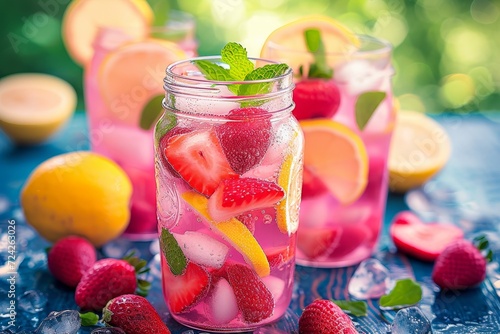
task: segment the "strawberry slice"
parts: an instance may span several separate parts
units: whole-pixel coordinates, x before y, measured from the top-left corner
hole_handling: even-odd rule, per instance
[[[328,191],[328,189],[320,179],[310,172],[306,165],[305,167],[304,165],[303,172],[302,194],[302,198],[308,198],[318,196]]]
[[[292,237],[289,245],[285,246],[281,246],[271,247],[264,249],[264,251],[268,260],[269,264],[271,268],[279,268],[290,261],[294,257],[295,253],[295,242],[296,238]]]
[[[260,163],[269,147],[272,139],[271,132],[271,123],[270,119],[271,115],[265,110],[260,108],[241,108],[231,110],[226,117],[229,121],[217,127],[216,132],[230,165],[235,172],[241,175]]]
[[[341,235],[339,231],[333,228],[325,228],[321,229],[315,228],[299,228],[297,236],[297,246],[300,251],[308,258],[313,259],[326,254],[331,250],[333,250]]]
[[[257,323],[269,317],[273,314],[274,306],[274,301],[273,296],[259,276],[248,266],[241,264],[226,265],[227,280],[233,289],[237,301],[238,307],[242,313],[244,320],[249,323]]]
[[[207,271],[200,266],[190,261],[183,274],[177,276],[172,274],[168,266],[163,266],[163,287],[171,312],[176,313],[184,312],[193,306],[203,298],[209,290],[210,282],[210,277]]]
[[[424,223],[413,213],[409,211],[402,211],[394,217],[393,222],[390,228],[390,234],[393,241],[398,250],[419,259],[426,261],[434,261],[443,250],[450,244],[455,241],[463,238],[463,231],[459,228],[453,225],[448,225],[437,223]]]
[[[176,135],[169,138],[164,150],[165,156],[168,162],[179,175],[195,190],[207,196],[212,195],[222,179],[237,177],[237,174],[234,173],[225,157],[214,130],[198,130]]]
[[[293,92],[293,99],[295,103],[295,107],[293,113],[297,120],[317,118],[330,118],[334,116],[338,109],[340,104],[340,92],[336,84],[332,80],[316,79],[307,79],[297,83]]]
[[[282,188],[275,183],[253,178],[240,178],[238,179],[227,179],[223,180],[208,201],[208,209],[211,217],[217,222],[225,221],[231,218],[248,211],[256,209],[271,207],[283,198],[285,194]]]
[[[173,176],[178,178],[181,177],[173,168],[168,162],[165,154],[165,150],[170,139],[171,138],[177,135],[186,133],[191,132],[191,129],[182,127],[174,127],[164,135],[163,136],[160,140],[159,145],[160,153],[161,151],[160,157],[163,164],[168,170],[171,174]]]

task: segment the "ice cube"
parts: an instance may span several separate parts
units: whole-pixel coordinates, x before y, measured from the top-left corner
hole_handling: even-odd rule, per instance
[[[76,334],[81,326],[80,316],[78,311],[74,310],[66,310],[58,312],[52,312],[40,323],[39,327],[35,330],[35,334],[59,334],[63,333],[68,334]]]
[[[216,284],[214,288],[211,300],[211,311],[213,318],[214,322],[218,324],[224,324],[229,322],[237,316],[238,312],[238,307],[236,297],[233,290],[228,281],[223,278],[221,278]]]
[[[33,290],[28,290],[18,297],[18,306],[20,310],[26,312],[31,313],[35,313],[39,312],[43,310],[47,303],[47,296],[43,293],[39,291]]]
[[[355,61],[348,62],[341,65],[335,69],[335,80],[342,86],[346,87],[348,94],[353,95],[358,95],[367,91],[378,91],[386,87],[381,87],[384,78],[387,74],[385,71],[377,68],[367,60],[353,60]]]
[[[160,240],[156,239],[150,243],[149,251],[152,253],[150,254],[158,254],[160,252],[160,248],[159,241]]]
[[[391,278],[388,269],[376,259],[371,258],[361,262],[351,278],[348,285],[348,290],[350,295],[357,299],[363,300],[367,299],[378,298],[392,289],[394,282]]]
[[[127,334],[123,330],[117,327],[107,327],[105,328],[98,328],[92,331],[91,334]]]
[[[183,251],[185,256],[190,260],[198,264],[215,268],[219,268],[223,265],[229,250],[227,246],[221,242],[205,234],[198,232],[188,231],[183,234],[174,234],[175,239],[176,239]]]
[[[274,276],[267,276],[262,278],[263,282],[271,293],[275,302],[280,298],[283,293],[283,291],[285,287],[285,282],[281,279]]]
[[[10,206],[10,202],[9,202],[8,198],[4,197],[5,196],[0,196],[0,214],[6,213]]]
[[[0,299],[0,318],[9,318],[11,314],[10,315],[10,310],[9,308],[11,304],[11,300],[7,298],[3,297],[1,298]],[[8,296],[8,291],[5,290],[0,288],[0,295],[3,296]],[[11,311],[14,312],[16,311],[15,308]]]
[[[153,277],[161,279],[162,275],[161,264],[161,254],[157,253],[159,254],[155,254],[148,264],[148,268],[150,269],[149,274],[150,275],[154,276]]]
[[[392,326],[392,334],[406,334],[410,333],[415,334],[425,334],[432,333],[431,323],[424,314],[418,307],[413,306],[413,307],[404,308],[397,312],[394,318]]]

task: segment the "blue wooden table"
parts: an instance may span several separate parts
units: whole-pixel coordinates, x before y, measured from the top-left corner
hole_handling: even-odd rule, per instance
[[[451,160],[443,171],[423,188],[412,191],[405,196],[389,194],[384,227],[377,253],[373,256],[379,259],[388,267],[394,279],[411,277],[420,282],[423,288],[423,298],[419,305],[431,322],[434,333],[500,333],[500,270],[497,263],[500,258],[500,133],[500,114],[493,113],[445,114],[436,117],[450,135],[453,147]],[[34,329],[51,310],[78,309],[74,302],[74,292],[53,279],[47,269],[44,248],[48,246],[25,222],[19,204],[19,192],[28,175],[38,164],[55,155],[71,151],[88,149],[88,135],[84,113],[76,113],[67,126],[48,142],[38,146],[20,148],[15,146],[0,132],[0,266],[8,257],[6,244],[9,220],[16,223],[16,257],[20,261],[15,284],[15,292],[17,299],[27,290],[38,290],[48,297],[46,305],[41,310],[31,313],[18,310],[14,332],[24,329]],[[477,288],[459,292],[442,292],[431,282],[432,265],[406,257],[395,250],[388,235],[389,224],[396,213],[409,207],[425,219],[449,220],[462,227],[469,238],[480,232],[487,234],[492,244],[497,260],[488,267],[488,279]],[[298,266],[295,275],[295,286],[293,299],[286,315],[276,324],[260,329],[254,333],[296,333],[298,318],[303,308],[316,298],[348,299],[347,284],[356,267],[336,269],[315,269]],[[142,256],[152,260],[152,289],[148,298],[174,333],[193,333],[173,320],[169,315],[163,300],[158,273],[155,269],[154,246],[151,242],[131,242],[121,239],[99,250],[107,255],[116,257],[125,248],[137,248]],[[368,301],[369,309],[368,316],[353,318],[360,333],[389,333],[393,312],[380,313],[376,300]],[[0,268],[0,308],[5,307],[9,285],[5,266]],[[6,329],[10,319],[5,316],[5,309],[0,310],[0,330]],[[90,333],[93,328],[82,328],[79,333]]]

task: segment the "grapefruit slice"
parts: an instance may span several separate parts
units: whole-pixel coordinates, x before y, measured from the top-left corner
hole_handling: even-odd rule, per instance
[[[323,119],[315,119],[299,121],[305,136],[304,159],[304,167],[314,176],[320,179],[327,188],[336,198],[342,204],[347,205],[357,200],[365,190],[368,178],[368,156],[363,142],[359,136],[345,125],[331,120]]]
[[[134,39],[145,39],[149,33],[150,27],[153,20],[153,13],[147,1],[143,0],[75,0],[68,6],[64,15],[62,27],[62,36],[68,52],[73,59],[78,63],[85,66],[91,59],[94,53],[93,44],[96,35],[100,27],[107,27],[118,28]]]
[[[422,113],[411,111],[400,111],[396,117],[396,122],[390,148],[388,164],[389,174],[389,186],[392,191],[402,193],[414,188],[422,185],[442,169],[450,158],[451,150],[451,146],[449,138],[445,130],[434,120]]]
[[[170,63],[186,58],[184,51],[173,42],[155,39],[148,39],[143,41],[130,42],[116,49],[107,55],[99,68],[98,79],[99,90],[107,108],[108,117],[129,125],[139,126],[142,112],[145,106],[156,96],[164,94],[163,87],[163,80],[166,68]],[[161,103],[157,107],[161,112]]]
[[[199,193],[188,191],[182,194],[182,198],[194,209],[205,218],[209,225],[234,247],[237,251],[241,253],[245,259],[254,269],[260,277],[268,276],[270,273],[270,267],[266,255],[260,245],[245,225],[238,220],[234,218],[221,222],[215,222],[210,216],[208,210],[208,199]]]
[[[77,101],[76,93],[72,86],[62,79],[47,74],[31,73],[24,73],[7,76],[0,80],[0,126],[13,141],[22,144],[32,144],[44,141],[62,126],[74,112]]]
[[[320,15],[314,15],[312,16],[307,16],[287,24],[273,31],[265,41],[261,51],[261,58],[284,62],[286,62],[297,74],[300,66],[307,66],[313,62],[314,58],[308,51],[304,36],[304,31],[308,29],[316,29],[320,31],[321,37],[325,46],[325,51],[329,54],[327,61],[332,66],[345,54],[358,48],[360,44],[358,37],[349,29],[339,22],[329,17]],[[306,67],[304,72],[307,73]]]
[[[297,159],[297,157],[301,152],[303,144],[303,137],[298,132],[294,132],[293,138],[290,151],[286,156],[279,172],[278,179],[278,185],[285,190],[285,198],[277,204],[277,224],[280,232],[291,235],[297,231],[299,223],[299,209],[301,197],[302,177],[302,159]]]

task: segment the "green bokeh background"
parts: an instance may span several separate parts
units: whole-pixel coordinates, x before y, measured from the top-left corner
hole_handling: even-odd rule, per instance
[[[403,109],[410,109],[434,113],[449,110],[464,112],[476,110],[500,110],[500,0],[411,0],[364,0],[342,1],[320,0],[309,1],[297,0],[169,0],[169,8],[181,9],[194,15],[197,24],[196,35],[199,45],[198,54],[203,55],[216,54],[227,41],[241,42],[253,56],[258,55],[260,47],[270,32],[285,23],[305,15],[314,14],[324,14],[337,19],[357,32],[372,35],[389,40],[394,46],[394,62],[396,70],[394,81],[394,93],[400,100]],[[61,19],[70,0],[21,0],[17,1],[2,1],[0,8],[1,43],[0,48],[0,77],[19,72],[39,72],[53,74],[71,83],[79,95],[78,109],[84,109],[82,79],[83,70],[67,54],[61,36]],[[147,0],[151,2],[168,0]]]

